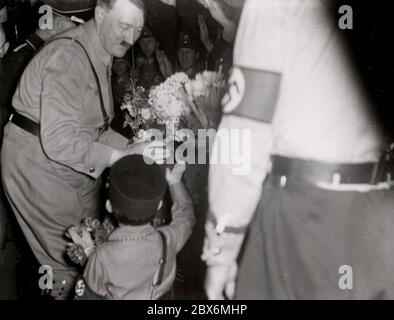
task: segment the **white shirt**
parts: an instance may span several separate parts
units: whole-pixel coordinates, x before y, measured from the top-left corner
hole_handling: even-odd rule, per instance
[[[329,162],[360,163],[378,160],[381,137],[374,118],[370,112],[372,108],[361,87],[341,39],[340,32],[350,32],[340,30],[339,26],[329,20],[325,5],[331,1],[307,0],[248,0],[245,5],[238,30],[234,53],[234,66],[261,71],[281,74],[280,90],[271,126],[260,122],[234,116],[225,116],[221,124],[220,129],[241,128],[252,128],[252,138],[251,171],[248,175],[236,176],[231,172],[231,166],[219,165],[211,166],[210,177],[210,206],[217,220],[223,219],[227,225],[242,226],[249,222],[257,205],[266,171],[269,154],[276,154],[291,157]]]
[[[265,71],[273,71],[282,74],[280,93],[272,123],[274,142],[272,154],[331,162],[362,162],[375,161],[379,158],[380,136],[374,117],[368,112],[373,108],[365,95],[342,42],[340,33],[353,32],[349,30],[341,30],[338,25],[328,20],[327,11],[324,4],[331,1],[311,0],[248,0],[245,6],[238,33],[234,56],[234,65]],[[338,21],[342,15],[338,14]]]

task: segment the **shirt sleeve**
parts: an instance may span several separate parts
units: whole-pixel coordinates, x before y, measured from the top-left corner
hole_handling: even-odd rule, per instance
[[[176,246],[176,251],[179,252],[183,247],[191,235],[193,227],[195,223],[195,218],[193,206],[191,199],[182,183],[177,183],[170,186],[170,191],[173,202],[172,211],[172,221],[170,225],[162,228],[173,240]]]
[[[81,84],[81,79],[87,78],[84,73],[86,61],[83,60],[82,55],[76,54],[72,47],[66,47],[64,46],[54,54],[46,65],[42,77],[42,85],[43,91],[41,95],[41,139],[43,148],[49,158],[54,161],[91,176],[97,179],[109,164],[111,155],[113,148],[105,144],[94,141],[92,137],[82,132],[83,128],[80,122],[80,116],[84,109],[84,101],[85,93]]]
[[[245,4],[238,29],[234,51],[234,63],[236,66],[253,69],[275,72],[281,72],[284,62],[284,52],[283,47],[286,42],[285,36],[286,34],[283,30],[286,23],[285,14],[289,5],[288,0],[248,0]]]
[[[268,167],[270,153],[272,145],[272,139],[271,126],[265,123],[242,118],[228,115],[223,118],[211,154],[211,163],[209,177],[209,198],[210,210],[215,217],[218,223],[237,228],[246,226],[250,221],[255,210],[262,191],[262,183],[265,177]],[[218,159],[218,156],[227,152],[227,146],[219,142],[222,138],[220,132],[229,132],[234,129],[238,129],[239,135],[239,141],[232,143],[233,149],[238,144],[237,150],[232,150],[241,155],[237,162],[234,158],[227,164],[214,160],[214,158]]]
[[[103,297],[106,295],[105,284],[107,279],[107,274],[103,265],[99,258],[99,255],[97,251],[94,251],[90,256],[84,271],[83,277],[87,285],[91,291],[96,294]]]

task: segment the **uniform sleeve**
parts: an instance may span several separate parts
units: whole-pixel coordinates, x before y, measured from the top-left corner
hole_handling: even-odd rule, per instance
[[[234,59],[235,71],[229,87],[228,100],[224,107],[225,114],[219,128],[211,154],[209,181],[209,197],[210,213],[214,218],[216,225],[209,219],[206,224],[206,235],[203,258],[208,265],[217,264],[226,264],[230,265],[235,262],[244,238],[244,233],[223,233],[229,227],[245,231],[252,218],[262,192],[262,186],[268,167],[272,144],[272,135],[270,122],[273,116],[281,80],[280,74],[283,69],[282,42],[283,22],[277,8],[287,0],[248,0],[244,8],[235,45]],[[225,143],[222,135],[234,130],[238,132],[237,141],[232,141],[230,145]],[[222,161],[214,161],[221,155],[230,151],[232,158],[229,164]],[[215,254],[217,248],[221,254]],[[234,154],[239,156],[234,160]]]
[[[224,116],[219,128],[211,154],[211,162],[209,178],[209,196],[210,210],[218,223],[237,228],[246,226],[250,222],[262,190],[262,183],[265,177],[272,145],[272,136],[270,122],[273,116],[281,80],[280,73],[283,61],[282,55],[283,17],[284,4],[288,4],[287,0],[247,0],[242,15],[235,45],[234,62],[236,67],[230,79],[229,99],[224,106]],[[239,159],[234,159],[228,164],[215,160],[230,149],[230,145],[223,144],[225,140],[221,133],[225,134],[235,129],[238,133],[237,141],[231,141],[231,155],[239,155]]]
[[[106,271],[99,258],[99,253],[96,251],[91,254],[91,255],[85,268],[83,275],[86,284],[93,293],[103,297],[106,295],[105,284],[108,278]]]
[[[272,143],[271,125],[260,122],[233,116],[225,116],[218,130],[226,133],[237,128],[240,133],[239,148],[236,152],[242,155],[238,161],[227,164],[222,163],[219,161],[215,164],[211,164],[209,176],[209,200],[211,212],[215,215],[217,222],[223,222],[224,225],[237,228],[246,226],[250,222],[262,191],[262,183],[266,174]],[[225,152],[226,145],[220,145],[220,138],[217,137],[211,153],[211,157],[215,157]],[[242,153],[238,151],[242,149]]]
[[[110,127],[105,133],[101,135],[98,142],[112,147],[117,149],[121,149],[121,150],[125,149],[130,141],[130,140],[126,138],[112,129]]]
[[[89,136],[82,132],[82,126],[80,122],[81,114],[84,109],[84,100],[85,94],[81,79],[87,78],[84,73],[86,62],[82,59],[83,55],[75,54],[75,50],[70,47],[63,47],[61,52],[56,52],[45,66],[44,70],[42,82],[43,91],[41,95],[41,138],[43,148],[49,158],[54,161],[96,178],[98,178],[109,164],[110,159],[113,148],[103,143],[92,141]]]
[[[193,227],[195,223],[195,218],[193,206],[192,202],[183,184],[181,183],[177,183],[170,186],[170,191],[173,202],[172,211],[172,221],[170,225],[162,228],[166,233],[170,235],[176,245],[177,253],[181,250],[191,235]]]

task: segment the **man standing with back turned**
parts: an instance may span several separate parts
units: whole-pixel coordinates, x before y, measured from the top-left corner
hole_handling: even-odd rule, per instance
[[[138,38],[144,24],[144,9],[142,0],[98,0],[95,9],[95,18],[80,27],[71,30],[51,41],[35,56],[24,72],[13,99],[14,113],[5,129],[2,153],[2,178],[6,193],[18,221],[35,255],[40,263],[51,268],[53,273],[52,297],[60,299],[67,298],[72,291],[78,272],[68,264],[64,257],[67,241],[63,236],[69,226],[80,222],[84,217],[98,215],[101,178],[102,171],[126,155],[147,152],[157,161],[165,159],[166,154],[161,143],[150,144],[142,143],[129,146],[127,140],[110,129],[109,124],[113,117],[113,107],[110,77],[112,57],[122,57]]]
[[[224,107],[225,114],[220,129],[252,130],[252,168],[247,175],[235,176],[230,165],[210,166],[210,214],[206,226],[206,240],[203,257],[208,265],[206,288],[209,298],[268,299],[394,299],[394,259],[394,193],[390,181],[391,170],[379,169],[380,150],[383,140],[373,113],[373,105],[368,101],[345,49],[337,23],[328,13],[330,1],[302,0],[248,0],[245,5],[237,37],[234,58],[234,68],[230,81],[230,93]],[[242,243],[244,245],[237,270],[237,260]],[[220,150],[220,141],[216,140],[214,150]]]

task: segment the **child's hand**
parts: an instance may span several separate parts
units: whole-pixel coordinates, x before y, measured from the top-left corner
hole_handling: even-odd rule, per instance
[[[186,163],[182,162],[183,163],[179,163],[175,164],[174,168],[171,170],[168,168],[166,168],[166,179],[169,185],[172,185],[180,182],[184,172],[185,172],[186,167]]]

